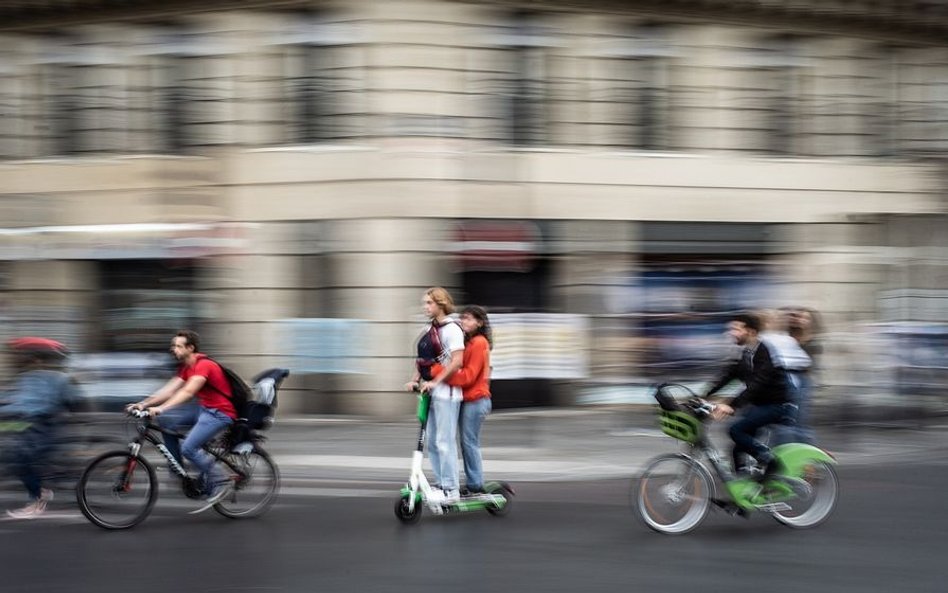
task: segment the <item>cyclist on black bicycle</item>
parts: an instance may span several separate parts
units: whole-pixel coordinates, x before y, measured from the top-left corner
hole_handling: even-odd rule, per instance
[[[171,342],[171,351],[180,364],[177,375],[156,392],[138,403],[129,405],[128,409],[148,410],[151,416],[157,418],[168,409],[184,404],[196,396],[200,405],[195,409],[193,418],[175,418],[175,424],[193,423],[193,427],[181,444],[181,453],[200,471],[203,488],[208,494],[207,505],[200,510],[210,508],[230,493],[233,483],[215,462],[214,458],[201,448],[218,434],[232,425],[237,416],[235,408],[231,400],[231,387],[220,366],[201,352],[198,333],[188,330],[180,330]],[[174,456],[178,449],[176,439],[168,437],[165,443]]]
[[[734,469],[736,473],[748,473],[745,455],[753,457],[764,469],[761,479],[766,479],[780,469],[769,447],[756,437],[764,426],[792,422],[794,415],[794,391],[800,386],[798,372],[808,367],[810,359],[789,336],[771,335],[761,336],[762,322],[758,314],[745,313],[734,316],[728,325],[728,333],[736,344],[743,347],[741,358],[729,366],[722,375],[704,394],[708,398],[735,379],[744,383],[745,389],[728,403],[717,403],[712,415],[717,421],[733,414],[737,409],[745,408],[742,417],[731,425],[728,433],[735,444],[733,451]]]
[[[78,388],[69,375],[61,370],[69,351],[61,342],[43,338],[25,337],[8,341],[8,350],[12,354],[14,368],[17,373],[12,389],[3,396],[4,404],[0,409],[0,416],[14,419],[23,424],[11,449],[3,454],[28,492],[31,502],[19,509],[6,511],[8,516],[18,519],[29,519],[43,515],[54,492],[42,486],[42,474],[57,431],[63,419],[63,414],[78,400]]]

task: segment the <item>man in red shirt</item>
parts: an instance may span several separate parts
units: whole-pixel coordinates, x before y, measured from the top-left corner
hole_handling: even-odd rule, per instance
[[[196,416],[192,428],[181,444],[181,452],[200,472],[203,485],[209,493],[207,504],[201,510],[209,508],[228,494],[232,484],[222,469],[216,466],[214,458],[201,448],[220,432],[232,424],[236,417],[236,411],[231,399],[231,387],[220,366],[201,352],[198,333],[188,330],[180,330],[172,340],[171,351],[180,364],[177,375],[156,392],[138,403],[130,405],[130,409],[147,409],[152,417],[158,418],[167,410],[187,403],[196,397],[199,405],[195,408]],[[177,455],[177,442],[171,447],[172,438],[166,437],[166,444],[174,457],[180,461]],[[173,423],[179,426],[187,423],[185,416],[176,416]]]

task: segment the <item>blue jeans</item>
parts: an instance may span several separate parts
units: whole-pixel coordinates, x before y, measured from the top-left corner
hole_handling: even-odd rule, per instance
[[[458,457],[457,448],[457,432],[460,408],[460,401],[452,401],[448,399],[432,398],[427,425],[429,438],[428,451],[434,477],[434,482],[440,485],[443,490],[457,490],[459,486]]]
[[[773,458],[770,449],[764,443],[757,439],[760,429],[769,425],[792,422],[795,412],[795,405],[790,403],[748,407],[742,417],[732,424],[729,430],[729,434],[735,444],[733,451],[734,466],[735,470],[743,465],[743,454],[749,455],[765,466]]]
[[[480,431],[483,421],[492,410],[492,403],[490,397],[485,397],[476,400],[462,403],[460,413],[461,447],[467,488],[471,490],[480,490],[483,486],[483,477],[482,458],[480,446]]]
[[[201,408],[197,421],[182,443],[181,450],[184,456],[199,470],[203,484],[210,492],[217,485],[226,481],[228,476],[217,466],[215,458],[201,448],[216,435],[233,423],[232,419],[219,410],[206,408]]]
[[[797,374],[798,383],[793,393],[793,402],[796,406],[793,416],[793,422],[775,427],[773,442],[776,445],[794,442],[812,444],[816,442],[814,431],[809,424],[810,400],[813,383],[811,377],[806,373]]]
[[[172,408],[166,412],[158,416],[158,424],[163,428],[180,432],[185,432],[193,426],[197,421],[202,408],[197,402],[193,400]],[[163,437],[164,443],[174,459],[183,466],[183,462],[180,449],[179,439],[170,435],[164,434]]]
[[[53,434],[53,428],[39,421],[19,435],[13,448],[9,455],[13,473],[20,479],[32,500],[36,500],[40,497],[42,481],[42,473],[47,456],[51,449],[51,441]]]

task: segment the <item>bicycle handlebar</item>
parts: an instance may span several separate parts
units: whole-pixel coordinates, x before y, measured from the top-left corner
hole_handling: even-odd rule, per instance
[[[657,386],[655,397],[663,409],[670,411],[684,409],[698,418],[703,419],[709,418],[715,408],[714,404],[700,397],[684,385],[664,383]],[[679,402],[667,392],[667,388],[675,386],[683,390],[690,396],[686,399]]]

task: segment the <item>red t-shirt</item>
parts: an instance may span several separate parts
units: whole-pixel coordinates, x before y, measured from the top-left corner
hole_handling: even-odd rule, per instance
[[[177,375],[186,382],[193,376],[205,376],[206,382],[196,395],[201,405],[206,408],[219,410],[232,419],[236,419],[237,415],[235,408],[231,400],[231,389],[228,381],[219,365],[204,354],[198,353],[194,364],[190,366],[181,365]]]

